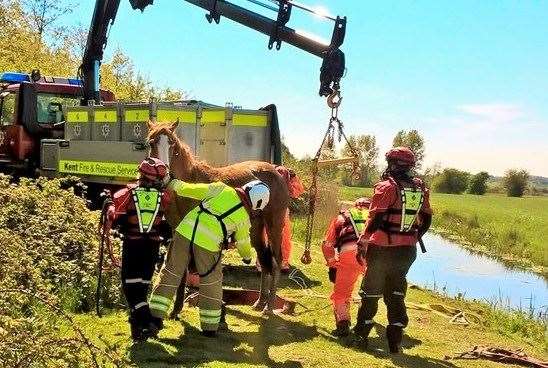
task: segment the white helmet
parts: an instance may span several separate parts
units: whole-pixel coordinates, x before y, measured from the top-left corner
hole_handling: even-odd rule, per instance
[[[244,185],[242,189],[243,189],[251,202],[251,206],[253,210],[260,210],[264,209],[267,205],[269,201],[270,195],[270,190],[266,184],[259,180],[254,180]]]

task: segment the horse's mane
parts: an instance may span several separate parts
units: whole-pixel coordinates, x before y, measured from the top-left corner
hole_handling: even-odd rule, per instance
[[[174,125],[171,123],[157,123],[153,124],[149,124],[148,140],[154,140],[163,135],[167,137],[171,144],[175,144],[178,151],[184,155],[189,158],[191,164],[199,170],[207,171],[213,169],[207,162],[200,160],[196,159],[189,146],[184,142],[175,134],[174,129]]]

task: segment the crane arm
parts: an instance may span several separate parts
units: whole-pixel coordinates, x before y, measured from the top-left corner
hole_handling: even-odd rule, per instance
[[[290,0],[268,0],[278,7],[268,6],[257,0],[250,0],[277,12],[277,19],[274,20],[224,0],[184,0],[207,11],[206,17],[208,21],[218,23],[223,16],[247,27],[262,33],[270,37],[268,45],[269,49],[275,47],[279,50],[283,41],[319,57],[323,60],[320,76],[320,96],[327,96],[339,90],[339,84],[345,69],[345,55],[340,49],[344,41],[346,30],[346,17],[325,17],[335,22],[331,42],[327,44],[308,35],[299,32],[287,26],[293,7],[313,12],[313,10]],[[99,82],[99,72],[110,26],[114,23],[121,0],[96,0],[95,7],[82,62],[79,71],[83,86],[83,103],[87,104],[90,100],[100,101]],[[145,7],[152,4],[154,0],[129,0],[132,7],[143,11]]]

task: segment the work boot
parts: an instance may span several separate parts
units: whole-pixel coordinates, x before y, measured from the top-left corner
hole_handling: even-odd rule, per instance
[[[349,335],[350,333],[350,321],[347,320],[343,320],[336,323],[336,329],[331,332],[332,335],[338,337],[345,337]]]
[[[353,331],[354,333],[362,338],[366,339],[369,335],[374,325],[372,324],[356,324],[356,325],[353,329]]]
[[[202,335],[209,338],[213,338],[216,337],[216,331],[207,330],[203,330],[205,331],[202,331]]]
[[[386,329],[386,336],[388,341],[389,349],[391,353],[396,353],[400,352],[400,346],[402,342],[403,336],[403,331],[402,327],[392,325],[388,325]]]

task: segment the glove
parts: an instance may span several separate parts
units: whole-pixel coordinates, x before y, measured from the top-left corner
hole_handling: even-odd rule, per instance
[[[330,282],[335,283],[336,278],[336,274],[337,270],[336,268],[332,268],[330,267],[328,272],[329,280]]]
[[[243,263],[247,265],[249,265],[251,263],[251,259],[243,259]]]

